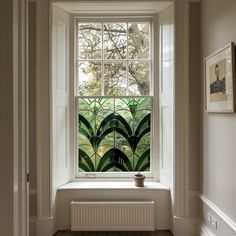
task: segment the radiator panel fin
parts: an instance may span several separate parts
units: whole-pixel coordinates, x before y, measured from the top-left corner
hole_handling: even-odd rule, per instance
[[[118,202],[88,202],[73,201],[71,204],[71,231],[155,231],[154,222],[154,201],[136,202],[122,202],[124,201]]]

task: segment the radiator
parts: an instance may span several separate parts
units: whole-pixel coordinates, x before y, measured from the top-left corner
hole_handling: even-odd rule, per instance
[[[155,231],[154,222],[154,201],[124,201],[91,201],[87,202],[77,201],[71,201],[71,231]]]

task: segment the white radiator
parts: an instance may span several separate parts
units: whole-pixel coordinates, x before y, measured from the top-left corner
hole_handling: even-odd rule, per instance
[[[140,202],[132,201],[97,201],[89,202],[75,201],[71,201],[71,230],[74,231],[155,231],[154,222],[154,201],[138,201]]]

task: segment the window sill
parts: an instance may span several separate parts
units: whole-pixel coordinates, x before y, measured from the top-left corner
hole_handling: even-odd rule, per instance
[[[169,191],[169,188],[163,184],[159,182],[145,182],[144,187],[136,187],[134,184],[134,182],[70,182],[58,188],[59,191],[66,190],[164,190]]]

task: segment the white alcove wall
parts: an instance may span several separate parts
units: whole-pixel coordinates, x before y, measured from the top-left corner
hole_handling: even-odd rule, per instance
[[[51,93],[53,82],[53,72],[51,63],[48,61],[50,52],[53,58],[52,46],[49,39],[49,34],[53,37],[51,29],[53,18],[49,18],[49,6],[52,7],[47,0],[38,1],[37,16],[37,34],[38,38],[37,45],[37,103],[38,111],[41,111],[37,121],[38,140],[37,144],[38,156],[38,184],[39,188],[38,199],[38,232],[43,236],[49,235],[57,230],[56,223],[55,212],[56,188],[72,179],[73,169],[72,165],[73,155],[69,154],[69,150],[60,149],[64,155],[57,153],[58,149],[56,147],[57,143],[68,145],[67,135],[70,130],[66,123],[71,119],[66,109],[71,109],[68,105],[68,96],[65,86],[69,77],[67,73],[69,60],[65,58],[69,55],[70,50],[66,44],[69,36],[65,29],[69,18],[66,12],[60,9],[65,17],[57,32],[64,35],[58,45],[65,43],[65,47],[58,53],[64,53],[64,58],[61,58],[58,65],[65,63],[63,68],[58,68],[58,70],[63,72],[66,78],[60,75],[61,80],[58,84],[53,97]],[[188,0],[176,0],[172,10],[175,16],[164,12],[159,19],[163,26],[162,40],[169,40],[169,46],[173,36],[173,30],[172,26],[163,27],[169,22],[170,26],[174,21],[175,29],[174,33],[175,43],[175,47],[167,49],[167,55],[163,49],[162,56],[163,62],[168,59],[170,64],[174,54],[173,66],[169,68],[170,72],[162,72],[162,76],[166,73],[169,75],[174,74],[175,82],[169,80],[169,92],[165,87],[168,83],[164,85],[164,76],[161,86],[162,97],[160,114],[162,114],[161,122],[165,122],[165,129],[162,130],[161,144],[165,142],[166,148],[161,150],[164,155],[169,155],[170,159],[161,160],[160,180],[166,184],[172,189],[171,193],[174,222],[174,229],[178,231],[176,235],[181,231],[182,226],[188,223],[188,138],[188,75],[187,77],[188,68]],[[52,138],[57,136],[53,130],[53,115],[58,124],[64,120],[63,129],[59,132],[63,132],[64,137]],[[55,111],[49,116],[51,110],[48,106],[51,97],[51,106],[61,99],[63,106],[57,108],[57,113],[59,117],[55,117]],[[47,143],[47,138],[44,140],[51,129],[51,141]],[[168,147],[174,146],[174,149],[169,152]],[[50,124],[47,123],[46,117],[50,117]],[[175,99],[175,107],[170,103]],[[171,121],[174,116],[174,125]],[[175,140],[169,143],[166,140]],[[61,159],[63,164],[57,161]],[[168,97],[167,102],[163,99]],[[118,2],[124,4],[123,0]],[[161,1],[167,3],[171,1]],[[174,87],[174,92],[170,94],[173,89]],[[171,118],[166,119],[167,115]],[[61,3],[64,1],[56,1]]]

